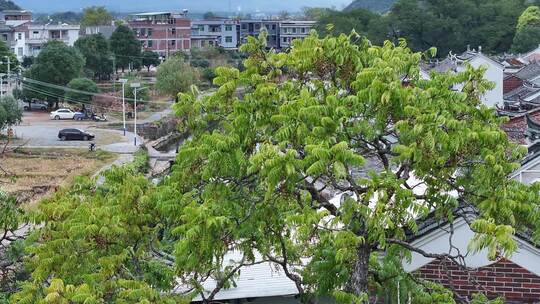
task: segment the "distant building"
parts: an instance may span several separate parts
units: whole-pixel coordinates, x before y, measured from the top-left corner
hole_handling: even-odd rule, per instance
[[[279,36],[280,34],[280,48],[289,48],[293,40],[299,39],[303,39],[308,36],[310,32],[315,26],[317,22],[315,21],[295,21],[292,20],[288,21],[284,21],[280,22],[279,27],[280,31]]]
[[[22,56],[37,56],[46,42],[55,40],[64,42],[67,46],[73,46],[79,37],[80,25],[56,24],[47,24],[43,25],[33,24],[29,24],[27,27],[27,34],[25,37],[25,49]]]
[[[115,25],[101,25],[99,26],[89,26],[84,28],[83,30],[83,34],[85,35],[102,34],[105,38],[109,39],[117,28]]]
[[[504,76],[504,67],[502,64],[479,51],[472,50],[468,50],[460,55],[451,54],[445,59],[441,61],[433,62],[423,66],[424,72],[429,73],[434,72],[443,73],[450,72],[455,73],[464,71],[466,67],[465,63],[470,64],[473,68],[485,67],[486,71],[484,77],[495,85],[494,88],[486,92],[482,98],[483,103],[487,106],[494,108],[499,105],[503,105],[504,95],[503,97]],[[458,86],[459,87],[454,88],[458,90],[462,88]]]
[[[213,20],[197,20],[192,22],[191,31],[191,35],[192,47],[202,48],[200,47],[215,46],[231,50],[236,50],[239,45],[239,22],[235,20],[225,19],[217,19]]]
[[[32,13],[28,11],[24,10],[5,10],[1,12],[0,13],[1,19],[7,21],[23,21],[21,20],[27,21],[31,21],[32,19]]]
[[[191,20],[187,18],[185,13],[157,12],[150,12],[130,15],[128,25],[136,32],[138,40],[141,41],[144,49],[153,51],[158,53],[162,56],[166,57],[175,52],[189,50],[191,47]]]
[[[250,36],[258,37],[258,36],[264,28],[268,32],[267,43],[268,48],[280,49],[279,30],[280,20],[240,20],[240,44],[243,44],[247,42],[247,38]]]

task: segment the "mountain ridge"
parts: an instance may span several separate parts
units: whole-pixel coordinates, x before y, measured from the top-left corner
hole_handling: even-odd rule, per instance
[[[389,11],[397,0],[355,0],[343,10],[348,11],[356,9],[367,9],[376,12],[383,13]]]

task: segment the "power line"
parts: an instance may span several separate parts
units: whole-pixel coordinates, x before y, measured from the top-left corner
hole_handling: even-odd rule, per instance
[[[86,91],[74,89],[64,86],[49,83],[33,79],[26,77],[20,77],[16,78],[23,82],[23,85],[27,85],[25,82],[31,83],[37,85],[51,88],[68,92],[72,92],[87,95],[105,98],[113,98],[117,100],[122,100],[122,97]],[[157,101],[148,101],[157,104],[170,104],[169,102]],[[131,98],[125,98],[126,101],[130,101],[134,102],[135,100]],[[143,102],[143,100],[138,100],[138,102]]]

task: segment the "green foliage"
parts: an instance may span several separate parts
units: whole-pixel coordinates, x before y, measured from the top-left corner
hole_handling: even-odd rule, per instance
[[[10,65],[11,71],[12,73],[17,71],[19,67],[19,63],[16,56],[10,49],[4,41],[0,41],[0,60],[3,64],[0,64],[0,73],[4,74],[8,72],[8,68],[7,61],[6,57],[9,57],[10,61]]]
[[[517,32],[518,32],[529,26],[540,26],[540,8],[537,6],[530,6],[522,13],[518,20],[517,27],[516,25]]]
[[[197,84],[200,76],[198,70],[189,65],[187,62],[180,58],[176,57],[173,57],[168,59],[158,67],[156,88],[162,93],[172,96],[176,96],[180,92],[185,92],[189,90],[190,86]]]
[[[536,48],[540,43],[540,26],[526,26],[517,32],[514,38],[512,47],[511,51],[515,53],[523,53],[528,52]]]
[[[66,86],[72,79],[83,76],[84,58],[76,48],[68,46],[62,42],[58,41],[51,41],[46,44],[36,58],[35,64],[25,71],[24,76],[36,80],[56,85]],[[23,94],[26,99],[36,98],[53,102],[57,101],[63,98],[64,94],[63,90],[40,85],[32,84],[24,82],[23,87]]]
[[[193,134],[180,150],[172,175],[163,183],[159,208],[164,211],[175,237],[174,253],[178,275],[199,291],[198,277],[213,276],[224,287],[234,285],[235,268],[261,259],[275,262],[277,267],[294,271],[290,278],[307,293],[302,298],[330,296],[340,303],[361,303],[369,290],[394,293],[399,286],[401,296],[412,295],[412,303],[454,303],[452,293],[435,284],[421,281],[403,270],[401,262],[415,250],[407,241],[406,232],[417,232],[416,220],[435,213],[439,219],[453,220],[453,211],[459,205],[475,207],[479,219],[471,226],[478,234],[471,244],[473,250],[485,249],[508,256],[516,249],[512,232],[527,229],[540,234],[539,186],[526,186],[507,177],[518,168],[525,151],[511,142],[499,127],[502,121],[493,110],[482,105],[481,95],[493,86],[483,78],[484,70],[470,67],[458,74],[433,74],[430,80],[421,79],[419,65],[423,54],[411,52],[404,42],[374,46],[354,33],[321,39],[314,33],[302,41],[296,40],[290,52],[278,53],[266,50],[263,33],[259,39],[251,38],[240,50],[249,54],[242,72],[232,68],[217,68],[214,83],[220,87],[212,96],[198,96],[196,91],[182,94],[174,110],[182,118],[181,130]],[[226,256],[231,250],[244,259],[231,266]],[[329,200],[333,193],[346,192],[340,200]],[[403,75],[407,75],[412,85],[403,86]],[[420,181],[424,190],[420,193],[413,188]]]
[[[329,10],[318,19],[317,31],[323,34],[335,34],[350,33],[351,30],[354,30],[360,34],[370,38],[371,41],[376,44],[382,44],[385,40],[390,38],[388,34],[390,26],[387,24],[388,19],[366,9],[355,9],[353,10],[348,10],[344,12]],[[330,31],[328,28],[329,23],[332,25]]]
[[[95,78],[106,79],[113,71],[112,55],[110,51],[108,42],[102,34],[94,34],[81,37],[75,42],[75,46],[85,58],[85,68],[88,74]]]
[[[78,179],[70,189],[63,190],[40,204],[36,219],[44,225],[36,231],[36,238],[43,241],[28,248],[29,255],[27,266],[31,273],[31,278],[22,285],[22,290],[10,298],[13,303],[184,303],[182,299],[160,294],[164,290],[170,290],[174,274],[163,260],[152,253],[162,249],[160,231],[164,228],[159,213],[155,206],[157,202],[154,196],[155,189],[144,176],[138,174],[135,167],[129,166],[122,168],[115,168],[105,174],[106,182],[97,189],[92,179]]]
[[[100,7],[92,6],[93,7],[88,7],[84,9],[82,18],[81,22],[81,26],[86,27],[90,26],[111,25],[113,20],[112,15],[108,12],[106,8],[101,6]]]
[[[206,20],[211,20],[217,18],[215,17],[219,17],[216,14],[210,11],[205,13],[204,12],[203,19]]]
[[[75,90],[88,92],[95,93],[99,93],[100,90],[95,82],[87,78],[75,78],[68,83],[68,88]],[[93,96],[88,94],[71,91],[67,91],[65,94],[65,100],[69,102],[83,103],[90,103]]]
[[[306,20],[318,21],[319,20],[329,11],[331,11],[327,8],[315,7],[303,7],[302,10],[302,14]]]
[[[344,11],[351,11],[357,9],[365,9],[376,12],[386,12],[390,10],[392,6],[396,1],[397,0],[356,0],[344,9],[346,10]]]
[[[366,1],[358,1],[343,12],[331,11],[319,19],[318,31],[325,34],[328,24],[333,24],[335,28],[334,33],[345,33],[353,29],[365,36],[376,44],[380,44],[386,39],[398,43],[398,38],[405,38],[412,49],[418,51],[422,51],[434,46],[439,50],[438,56],[446,56],[451,50],[455,53],[465,51],[467,44],[476,48],[481,45],[485,53],[501,53],[509,50],[515,35],[518,18],[527,7],[538,1],[514,0],[497,0],[487,1],[465,0],[396,0],[389,12],[383,15],[375,14],[370,14],[361,10]],[[383,6],[390,3],[385,1],[376,1]],[[522,24],[530,21],[525,17],[531,14],[525,14]]]
[[[14,98],[10,97],[4,97],[0,102],[0,131],[1,131],[8,127],[16,125],[22,122],[22,116],[23,112],[18,102]]]
[[[110,47],[112,52],[116,58],[116,65],[123,70],[128,67],[130,63],[141,66],[140,58],[141,56],[141,43],[137,39],[135,32],[125,25],[119,25],[116,29],[112,35],[110,39]]]
[[[160,57],[158,53],[151,51],[147,50],[142,53],[142,65],[146,67],[149,72],[152,66],[157,67],[160,63]]]
[[[21,61],[21,66],[25,68],[29,68],[30,66],[34,64],[35,60],[35,57],[28,56],[24,56],[22,62]]]
[[[5,193],[0,190],[0,243],[3,243],[0,247],[0,265],[2,265],[2,271],[0,271],[0,304],[9,303],[7,301],[9,294],[16,290],[16,279],[22,277],[21,275],[24,271],[21,264],[23,253],[22,247],[20,241],[9,241],[5,238],[10,233],[19,229],[26,222],[27,217],[23,211],[17,204],[16,198]]]

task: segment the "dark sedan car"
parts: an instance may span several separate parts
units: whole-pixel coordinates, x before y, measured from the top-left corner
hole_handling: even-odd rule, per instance
[[[93,140],[95,137],[95,135],[84,131],[79,129],[64,129],[59,132],[58,137],[59,139],[63,141],[68,140],[85,140],[83,141]]]

